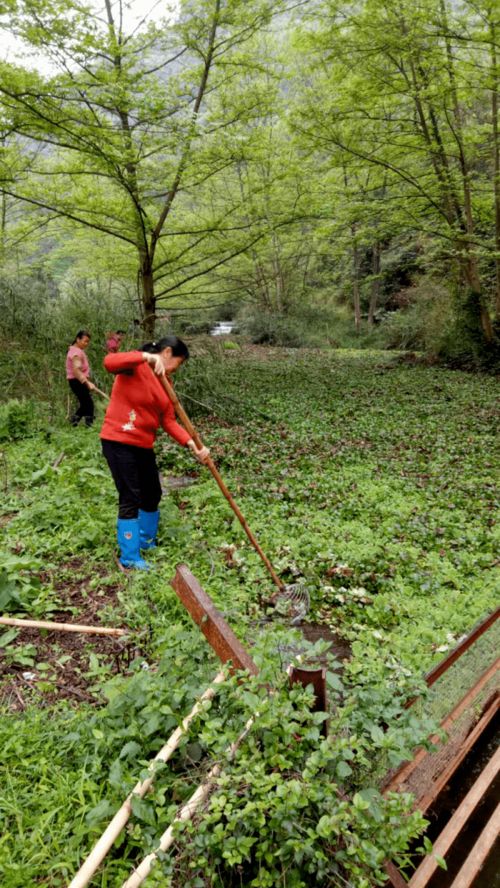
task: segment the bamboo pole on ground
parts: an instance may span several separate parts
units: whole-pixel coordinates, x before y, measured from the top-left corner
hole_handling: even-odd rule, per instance
[[[166,762],[177,748],[192,721],[201,710],[204,703],[214,697],[218,685],[225,679],[225,671],[220,671],[214,678],[210,687],[206,689],[192,709],[149,765],[148,770],[149,776],[142,781],[139,781],[115,815],[102,835],[72,880],[68,888],[84,888],[88,883],[107,854],[130,817],[132,809],[132,801],[134,797],[142,798],[151,787],[155,775],[154,770],[156,762]]]
[[[174,841],[174,824],[190,820],[201,805],[209,796],[213,790],[215,781],[222,772],[222,763],[216,763],[209,772],[204,783],[199,786],[161,837],[160,842],[156,850],[152,852],[144,859],[120,888],[138,888],[148,876],[154,863],[157,859],[159,853],[163,853],[169,849]],[[259,715],[257,711],[247,722],[242,732],[227,750],[229,761],[233,758],[238,748],[249,732]]]
[[[127,634],[126,630],[117,628],[100,627],[78,624],[61,623],[48,621],[38,621],[23,619],[0,617],[0,625],[14,626],[21,628],[29,628],[44,629],[52,631],[57,631],[70,632],[84,634],[95,634],[107,636],[121,637]]]

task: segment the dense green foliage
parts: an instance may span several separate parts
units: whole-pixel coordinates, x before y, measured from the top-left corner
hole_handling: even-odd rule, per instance
[[[44,62],[37,72],[22,61],[0,65],[1,156],[0,173],[1,330],[12,335],[35,291],[62,309],[69,291],[103,293],[111,315],[119,304],[124,327],[140,320],[147,335],[172,320],[207,322],[199,307],[233,312],[256,340],[293,346],[298,342],[347,345],[343,310],[356,337],[380,325],[380,341],[405,348],[406,342],[463,365],[490,366],[498,359],[496,319],[500,310],[500,241],[499,12],[496,0],[404,0],[389,8],[383,0],[313,0],[297,4],[288,0],[194,0],[180,3],[176,16],[145,19],[134,28],[127,5],[102,3],[102,10],[71,0],[8,0],[0,22]],[[407,315],[400,325],[389,322],[393,313]],[[319,313],[327,323],[309,323]]]
[[[283,671],[292,656],[307,646],[283,615],[265,619],[258,601],[273,589],[262,566],[208,474],[200,468],[194,486],[170,493],[162,503],[161,548],[147,555],[155,569],[147,575],[126,577],[114,567],[115,492],[99,451],[98,428],[69,430],[33,413],[19,440],[2,442],[2,610],[45,617],[62,610],[76,621],[85,602],[96,602],[102,621],[131,627],[134,656],[119,675],[89,643],[86,681],[100,707],[54,705],[54,693],[66,663],[40,662],[39,646],[9,630],[0,637],[4,660],[16,674],[28,668],[39,678],[22,687],[25,710],[15,712],[15,698],[5,695],[0,730],[6,776],[0,792],[0,859],[6,887],[64,886],[140,773],[218,669],[215,658],[168,586],[178,561],[186,562],[248,646],[275,692],[271,697],[261,683],[228,680],[167,768],[162,768],[151,796],[135,803],[130,829],[116,846],[94,884],[117,887],[155,841],[215,759],[223,762],[223,773],[194,831],[185,830],[177,859],[168,856],[149,883],[200,886],[344,885],[346,877],[358,888],[379,884],[384,856],[406,861],[410,837],[420,832],[420,819],[402,817],[408,799],[380,799],[378,779],[427,735],[430,727],[402,706],[421,684],[420,677],[472,624],[494,606],[494,384],[491,378],[389,361],[381,352],[231,350],[197,360],[179,374],[178,387],[201,399],[202,386],[222,416],[207,414],[197,405],[200,427],[251,526],[285,580],[302,577],[312,597],[311,621],[323,621],[352,643],[352,657],[339,675],[337,662],[329,662],[330,740],[320,739],[321,719],[309,712],[304,691],[287,692]],[[193,471],[191,457],[164,437],[156,445],[163,473]],[[226,752],[251,714],[256,722],[230,762]],[[19,404],[2,409],[19,417]]]

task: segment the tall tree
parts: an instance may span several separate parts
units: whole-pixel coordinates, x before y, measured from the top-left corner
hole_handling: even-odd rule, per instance
[[[135,251],[141,288],[144,329],[153,333],[157,302],[156,279],[162,278],[162,290],[176,251],[174,240],[187,234],[191,242],[183,249],[194,250],[206,231],[199,225],[190,233],[177,229],[174,210],[181,194],[188,203],[201,184],[232,164],[232,145],[226,141],[227,152],[221,154],[219,133],[236,125],[247,113],[255,114],[252,95],[239,98],[237,113],[229,102],[218,116],[211,113],[213,98],[222,89],[228,97],[230,84],[243,68],[256,67],[254,37],[281,5],[265,0],[249,4],[241,0],[199,0],[183,3],[176,22],[146,23],[125,33],[123,0],[116,5],[104,0],[102,14],[77,0],[19,0],[9,20],[17,33],[50,59],[57,73],[46,76],[7,64],[0,65],[0,99],[6,128],[20,139],[22,163],[2,186],[3,194],[114,238]],[[224,230],[224,221],[215,217],[208,227]]]
[[[371,167],[384,173],[385,195],[381,215],[395,205],[402,227],[439,239],[448,258],[457,264],[461,280],[461,298],[465,298],[485,341],[491,342],[494,335],[490,316],[488,276],[483,256],[495,256],[491,236],[484,236],[484,223],[488,217],[493,228],[493,200],[485,207],[484,195],[490,187],[491,169],[478,147],[489,137],[496,144],[494,100],[497,82],[492,78],[492,114],[489,120],[484,114],[481,101],[485,86],[484,72],[481,81],[477,73],[479,39],[471,39],[472,19],[447,0],[399,0],[391,5],[378,0],[364,0],[356,4],[327,0],[320,5],[321,19],[317,15],[307,47],[310,76],[294,126],[317,152],[329,155],[334,165],[349,163],[361,169]],[[488,48],[485,42],[479,49],[482,64],[487,60]],[[496,62],[490,61],[490,72],[497,72]],[[488,47],[493,54],[494,41]],[[470,76],[474,64],[475,77]]]

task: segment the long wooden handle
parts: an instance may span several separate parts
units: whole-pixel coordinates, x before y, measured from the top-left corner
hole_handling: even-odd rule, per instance
[[[276,573],[270,561],[263,551],[248,524],[244,516],[224,482],[210,456],[204,464],[208,467],[218,486],[240,522],[249,540],[265,565],[275,584],[281,592],[285,586]],[[162,376],[158,376],[174,406],[177,415],[195,443],[197,448],[205,446],[179,400],[170,380]]]
[[[110,396],[106,393],[98,388],[98,387],[94,385],[94,387],[93,391],[94,391],[103,397],[107,400],[110,400]]]

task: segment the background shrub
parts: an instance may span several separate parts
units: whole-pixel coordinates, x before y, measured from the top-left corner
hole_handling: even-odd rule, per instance
[[[21,400],[13,398],[0,406],[0,441],[21,439],[34,432],[37,427],[37,414],[35,402],[28,400]]]

